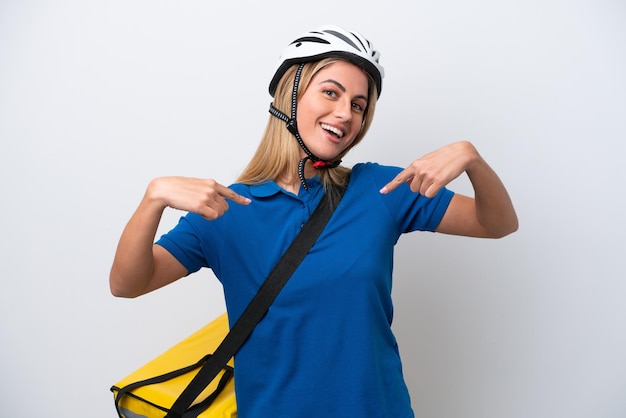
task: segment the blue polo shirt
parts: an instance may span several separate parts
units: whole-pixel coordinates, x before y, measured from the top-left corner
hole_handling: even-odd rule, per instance
[[[418,230],[434,231],[443,216],[453,195],[448,189],[443,189],[432,199],[411,192],[406,184],[384,196],[378,190],[399,173],[400,168],[367,163],[354,166],[347,191],[322,234],[235,358],[235,380],[239,418],[280,418],[359,417],[402,418],[413,417],[408,390],[404,381],[396,340],[391,330],[393,311],[391,296],[394,245],[402,233]],[[223,285],[230,324],[235,322],[321,199],[324,189],[316,178],[309,179],[309,192],[301,188],[298,195],[285,191],[273,182],[254,186],[235,184],[230,188],[253,201],[247,206],[231,203],[229,211],[215,221],[209,221],[192,212],[184,216],[176,227],[157,241],[183,264],[190,273],[205,267],[211,268]]]

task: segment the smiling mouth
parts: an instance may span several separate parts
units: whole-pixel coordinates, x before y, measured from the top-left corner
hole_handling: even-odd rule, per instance
[[[322,123],[321,125],[320,123],[321,128],[329,132],[338,138],[342,138],[344,136],[344,132],[337,128],[333,127],[333,126]]]

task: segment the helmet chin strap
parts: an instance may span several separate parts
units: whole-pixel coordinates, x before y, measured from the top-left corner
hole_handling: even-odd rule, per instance
[[[307,160],[311,160],[315,169],[324,168],[333,168],[338,166],[342,160],[330,161],[323,160],[313,154],[304,143],[299,133],[296,120],[297,100],[297,95],[301,74],[304,64],[300,64],[295,75],[292,94],[291,109],[291,117],[289,117],[271,104],[269,110],[270,114],[284,121],[289,132],[291,132],[295,137],[298,143],[307,156],[301,159],[298,165],[298,175],[302,184],[304,189],[308,191],[308,185],[305,178],[304,172],[304,168]]]

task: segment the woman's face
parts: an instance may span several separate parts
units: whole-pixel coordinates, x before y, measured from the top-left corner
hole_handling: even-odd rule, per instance
[[[297,124],[299,132],[305,144],[312,153],[323,160],[332,160],[351,145],[360,131],[368,100],[368,80],[366,75],[359,67],[344,61],[338,61],[328,65],[320,70],[312,79],[299,101],[297,109]],[[301,150],[301,157],[307,155]]]

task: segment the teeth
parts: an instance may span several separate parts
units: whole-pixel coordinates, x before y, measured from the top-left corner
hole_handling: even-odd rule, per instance
[[[338,136],[340,138],[345,134],[340,130],[330,125],[324,124],[322,122],[321,126],[322,128],[331,132]]]

